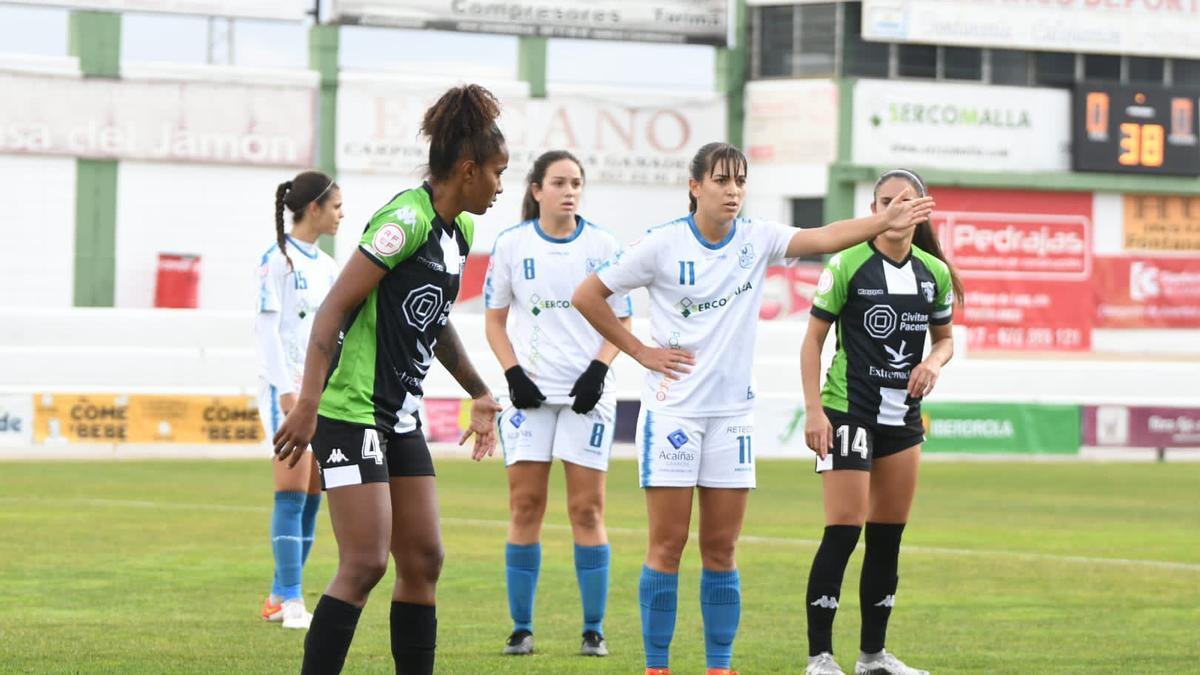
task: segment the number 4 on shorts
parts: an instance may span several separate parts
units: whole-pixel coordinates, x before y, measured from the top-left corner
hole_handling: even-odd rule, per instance
[[[377,465],[383,465],[383,455],[380,448],[380,444],[377,430],[373,429],[366,429],[364,433],[361,455],[364,460],[369,459],[373,459]]]

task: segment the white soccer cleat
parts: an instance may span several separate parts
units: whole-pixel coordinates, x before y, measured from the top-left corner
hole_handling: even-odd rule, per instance
[[[929,675],[930,672],[909,667],[892,654],[884,650],[866,660],[861,654],[855,666],[855,675]]]
[[[836,662],[832,654],[828,652],[823,652],[815,656],[809,657],[807,666],[805,672],[806,675],[844,675],[844,672]]]
[[[299,599],[286,601],[283,603],[282,618],[282,626],[286,629],[308,629],[312,620],[312,614],[306,610],[303,600]]]

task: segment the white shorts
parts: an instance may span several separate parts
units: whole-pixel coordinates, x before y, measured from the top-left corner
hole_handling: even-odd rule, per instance
[[[550,462],[554,459],[607,472],[615,428],[615,400],[601,400],[593,410],[583,415],[575,413],[568,404],[556,405],[543,404],[537,408],[528,409],[506,408],[498,418],[499,441],[503,451],[506,467],[520,461]]]
[[[275,386],[271,385],[264,379],[259,377],[258,406],[259,415],[264,429],[266,443],[272,456],[274,457],[272,441],[285,416],[280,405],[278,390]],[[311,452],[311,446],[305,450]]]
[[[639,483],[641,487],[681,487],[756,488],[756,474],[753,453],[754,417],[753,412],[727,417],[678,417],[652,412],[643,407],[638,418],[635,440],[638,449]]]

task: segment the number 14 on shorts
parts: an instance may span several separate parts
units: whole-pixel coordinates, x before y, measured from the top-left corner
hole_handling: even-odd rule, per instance
[[[824,459],[817,457],[815,470],[819,473],[830,470],[840,469],[870,470],[872,454],[872,437],[869,431],[863,426],[852,424],[842,424],[834,427],[834,446]]]

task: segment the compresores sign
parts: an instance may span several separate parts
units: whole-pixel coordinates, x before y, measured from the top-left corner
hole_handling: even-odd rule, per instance
[[[4,0],[9,4],[22,4],[42,6],[56,6],[75,9],[119,12],[126,11],[189,14],[302,21],[312,6],[311,0]]]
[[[994,86],[860,80],[854,85],[853,122],[853,160],[857,164],[983,170],[1070,170],[1070,94],[1065,91]]]
[[[64,155],[87,158],[230,163],[246,165],[307,166],[314,162],[315,86],[258,84],[33,76],[0,72],[0,154]]]
[[[517,0],[506,2],[495,2],[488,0],[331,0],[334,20],[346,23],[531,36],[661,42],[684,42],[726,46],[728,31],[728,0]]]
[[[1018,2],[1007,0],[865,0],[863,6],[862,35],[867,40],[1076,52],[1088,52],[1190,58],[1200,57],[1200,4],[1187,0],[1049,0]]]

